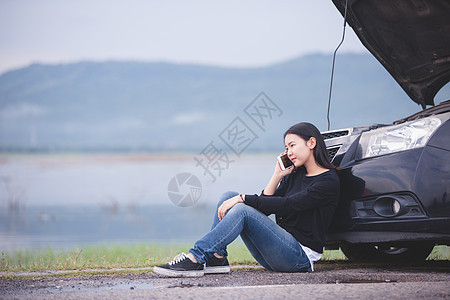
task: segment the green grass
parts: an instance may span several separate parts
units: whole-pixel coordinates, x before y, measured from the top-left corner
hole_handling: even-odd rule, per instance
[[[450,246],[436,246],[428,258],[430,260],[450,260]]]
[[[181,244],[173,243],[171,244],[108,245],[98,246],[87,246],[82,248],[69,250],[55,250],[49,248],[45,250],[2,252],[0,259],[0,272],[28,271],[51,270],[78,270],[82,269],[87,270],[104,269],[127,268],[138,268],[149,267],[165,263],[169,261],[177,254],[181,252],[188,252],[190,245],[186,244]],[[246,248],[242,242],[237,241],[228,246],[229,258],[231,265],[253,265],[257,263]],[[450,260],[450,247],[444,246],[437,246],[428,259],[437,260]],[[346,258],[340,250],[326,250],[321,260],[345,260]]]
[[[79,249],[63,250],[56,250],[49,248],[42,250],[30,250],[6,252],[1,252],[0,263],[0,272],[23,271],[56,270],[102,269],[125,268],[137,268],[148,267],[166,263],[171,260],[176,255],[181,252],[188,252],[191,245],[187,244],[174,243],[170,244],[151,244],[87,246]],[[242,243],[235,242],[228,246],[228,251],[231,253],[230,258],[230,263],[235,264],[256,264],[256,262]]]

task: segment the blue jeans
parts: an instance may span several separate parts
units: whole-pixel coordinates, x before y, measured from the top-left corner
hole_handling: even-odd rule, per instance
[[[204,263],[215,253],[222,255],[227,256],[226,247],[240,235],[243,241],[256,261],[268,270],[284,272],[306,272],[311,270],[309,260],[299,243],[292,235],[282,228],[267,216],[254,208],[242,203],[238,203],[230,209],[220,222],[216,212],[211,230],[202,238],[196,242],[194,246],[190,251],[199,263]],[[217,208],[226,200],[239,194],[233,192],[228,192],[223,194],[218,204]]]

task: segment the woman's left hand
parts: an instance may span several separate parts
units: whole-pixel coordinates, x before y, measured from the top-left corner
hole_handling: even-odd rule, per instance
[[[234,206],[235,204],[243,202],[239,195],[236,196],[231,198],[223,202],[221,206],[218,209],[218,216],[219,220],[222,220],[225,216],[226,212]]]

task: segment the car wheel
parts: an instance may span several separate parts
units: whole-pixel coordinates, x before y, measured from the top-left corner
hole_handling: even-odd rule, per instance
[[[341,246],[341,250],[349,260],[353,261],[376,262],[420,262],[426,259],[433,249],[435,244],[421,243],[417,243],[400,246],[387,245],[383,244],[382,245],[366,244],[353,244],[347,243],[342,245]]]

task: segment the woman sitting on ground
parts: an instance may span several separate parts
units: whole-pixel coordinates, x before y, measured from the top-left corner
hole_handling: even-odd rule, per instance
[[[272,176],[261,195],[246,195],[230,192],[224,194],[219,202],[211,230],[204,237],[197,241],[188,254],[180,253],[170,263],[152,268],[155,273],[167,276],[201,276],[207,273],[230,273],[226,247],[240,235],[243,241],[256,261],[269,270],[283,272],[304,272],[313,271],[313,262],[321,258],[327,230],[329,226],[339,199],[340,183],[336,169],[330,162],[323,138],[318,129],[310,123],[299,123],[288,129],[284,135],[284,140],[287,154],[294,167],[283,170],[277,162]],[[272,221],[267,215],[276,214],[276,222]]]

